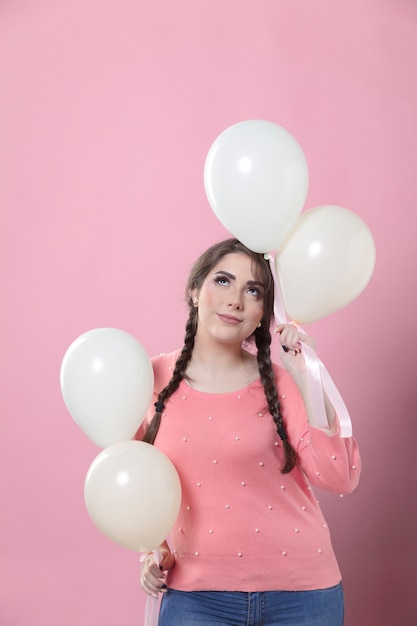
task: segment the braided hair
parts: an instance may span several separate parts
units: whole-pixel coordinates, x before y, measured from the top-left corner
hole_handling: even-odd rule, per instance
[[[279,436],[283,442],[285,458],[281,470],[283,474],[288,473],[293,469],[296,463],[296,453],[288,439],[281,412],[277,388],[275,382],[270,351],[271,339],[270,326],[273,319],[274,285],[269,263],[265,260],[264,256],[249,249],[236,239],[231,238],[212,246],[197,260],[192,269],[186,287],[186,301],[189,308],[189,317],[186,323],[184,344],[176,363],[172,376],[168,384],[161,390],[155,403],[156,411],[143,438],[144,442],[153,444],[159,429],[163,408],[167,401],[178,388],[181,382],[186,376],[185,372],[192,355],[198,321],[198,314],[192,300],[192,291],[200,289],[207,275],[221,260],[225,256],[232,253],[244,253],[252,259],[252,272],[264,285],[263,315],[260,326],[256,329],[248,341],[254,341],[257,348],[257,358],[258,368],[269,411],[272,416]]]

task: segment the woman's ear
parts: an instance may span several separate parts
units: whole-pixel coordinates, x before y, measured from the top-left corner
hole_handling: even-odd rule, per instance
[[[189,298],[189,303],[193,305],[195,307],[193,308],[198,308],[198,291],[196,288],[189,290],[188,300]]]

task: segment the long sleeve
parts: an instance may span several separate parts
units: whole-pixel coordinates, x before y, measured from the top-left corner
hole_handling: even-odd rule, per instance
[[[345,494],[352,492],[357,486],[361,470],[361,461],[357,441],[353,438],[341,438],[339,432],[330,436],[323,430],[313,427],[308,423],[308,419],[302,396],[291,376],[282,368],[277,368],[277,387],[283,391],[280,395],[284,419],[289,437],[292,444],[297,451],[299,458],[299,466],[305,474],[311,485],[336,493]]]
[[[357,443],[353,437],[342,439],[338,433],[331,436],[319,429],[310,427],[299,441],[298,451],[301,467],[311,484],[329,491],[344,494],[352,492],[358,484],[361,470],[361,460]]]

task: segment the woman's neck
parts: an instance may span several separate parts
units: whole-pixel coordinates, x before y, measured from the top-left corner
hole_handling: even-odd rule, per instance
[[[214,393],[224,393],[238,390],[244,387],[259,377],[256,358],[243,349],[241,345],[219,344],[203,344],[196,340],[192,356],[186,371],[188,382],[194,389]]]

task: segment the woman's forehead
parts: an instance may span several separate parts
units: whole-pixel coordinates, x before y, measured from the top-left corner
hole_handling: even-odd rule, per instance
[[[212,269],[213,272],[218,271],[220,267],[223,269],[232,268],[236,268],[234,269],[247,272],[252,273],[252,269],[253,263],[252,259],[245,254],[237,252],[238,253],[230,253],[221,258],[218,262]]]
[[[256,260],[241,252],[237,252],[233,253],[230,253],[224,256],[211,270],[210,274],[214,274],[219,271],[227,271],[242,278],[244,274],[248,280],[254,280],[263,282],[263,273],[259,265]]]

